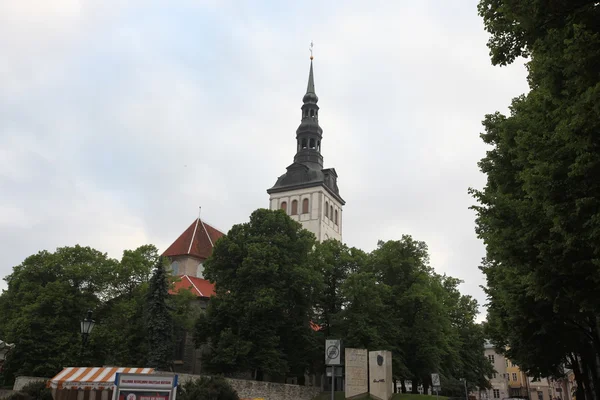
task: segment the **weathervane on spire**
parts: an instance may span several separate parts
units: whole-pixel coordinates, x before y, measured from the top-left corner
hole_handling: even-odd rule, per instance
[[[309,50],[310,52],[310,60],[313,60],[313,42],[311,41]]]

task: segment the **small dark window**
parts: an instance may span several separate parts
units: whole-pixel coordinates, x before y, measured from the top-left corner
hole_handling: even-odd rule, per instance
[[[338,212],[339,211],[335,210],[335,215],[334,222],[337,226],[338,222]]]
[[[306,149],[307,147],[307,139],[305,138],[303,139],[302,140],[302,149]]]
[[[309,147],[311,148],[309,149],[315,149],[315,139],[313,139],[311,138],[309,143],[310,143]]]
[[[326,200],[325,207],[325,217],[329,217],[329,204]]]
[[[330,206],[330,211],[329,216],[330,214],[330,219],[333,219],[334,215],[333,208],[333,206]]]
[[[293,200],[292,202],[291,209],[291,215],[297,215],[298,213],[298,202],[297,200]]]
[[[287,202],[283,201],[285,202],[282,202],[280,208],[283,210],[287,213]]]
[[[319,151],[319,153],[321,149],[320,145],[320,141],[317,141],[317,151]]]
[[[303,214],[307,214],[309,211],[309,200],[310,199],[306,198],[304,200],[303,198],[302,208],[302,212]]]

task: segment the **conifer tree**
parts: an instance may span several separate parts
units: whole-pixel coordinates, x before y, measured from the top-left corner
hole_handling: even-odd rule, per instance
[[[153,272],[150,282],[147,298],[147,320],[146,324],[149,343],[148,349],[148,366],[160,370],[170,370],[174,346],[173,337],[173,320],[168,308],[167,302],[169,285],[167,275],[162,258],[160,258]]]

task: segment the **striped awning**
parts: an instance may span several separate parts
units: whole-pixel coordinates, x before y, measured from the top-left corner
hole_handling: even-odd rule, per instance
[[[151,374],[155,371],[151,368],[137,368],[115,367],[67,367],[54,377],[47,382],[47,387],[55,389],[84,389],[88,390],[93,389],[101,390],[106,389],[112,389],[114,385],[116,373],[128,373]]]

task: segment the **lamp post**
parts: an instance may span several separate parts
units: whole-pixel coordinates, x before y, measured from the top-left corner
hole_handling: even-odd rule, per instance
[[[92,318],[92,311],[88,309],[87,316],[80,323],[80,329],[82,338],[82,342],[81,355],[83,356],[84,349],[87,343],[90,334],[94,327],[95,322]]]

